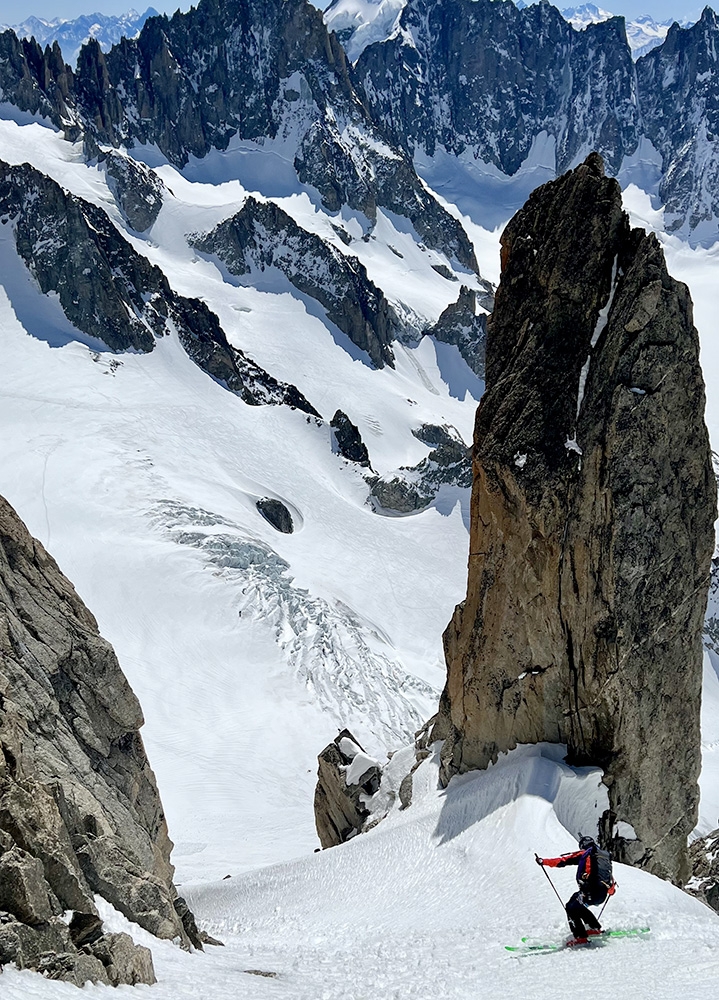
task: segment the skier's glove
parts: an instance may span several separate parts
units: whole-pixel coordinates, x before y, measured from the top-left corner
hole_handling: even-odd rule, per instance
[[[544,859],[535,854],[535,860],[538,865],[543,866],[544,864]]]

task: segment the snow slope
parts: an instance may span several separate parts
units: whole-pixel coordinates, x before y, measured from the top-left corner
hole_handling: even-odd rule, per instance
[[[0,363],[6,375],[0,388],[0,488],[71,578],[115,648],[146,713],[145,738],[175,841],[179,877],[214,877],[310,851],[316,844],[312,808],[317,752],[346,724],[372,753],[401,744],[434,710],[443,678],[441,633],[465,586],[467,492],[441,494],[434,506],[411,518],[380,518],[366,503],[369,488],[356,469],[333,452],[329,427],[285,407],[249,407],[198,370],[175,341],[165,338],[150,355],[112,355],[72,330],[54,301],[41,295],[16,255],[8,229],[0,231],[3,285],[0,295]],[[246,191],[237,180],[211,184],[185,179],[166,166],[158,170],[173,190],[148,240],[128,235],[137,249],[162,266],[176,290],[203,298],[218,314],[229,338],[278,378],[295,382],[328,420],[339,406],[359,425],[378,473],[417,463],[431,450],[410,433],[424,422],[454,425],[469,442],[479,385],[453,348],[425,339],[413,346],[397,345],[396,369],[373,370],[353,345],[278,275],[266,274],[257,287],[228,283],[213,262],[198,258],[185,235],[210,228],[241,206]],[[355,238],[352,247],[378,275],[387,272],[428,320],[435,319],[460,288],[431,269],[435,256],[384,216],[370,243]],[[76,194],[101,205],[123,227],[101,170],[84,165],[80,152],[42,124],[0,123],[4,157],[11,162],[31,161]],[[301,189],[277,199],[305,224],[327,232],[345,246]],[[257,512],[259,497],[279,498],[291,508],[297,531],[281,536]],[[257,173],[271,186],[273,152]],[[235,164],[258,152],[238,151]]]
[[[226,947],[189,956],[133,927],[136,939],[152,947],[161,982],[153,988],[137,988],[158,1000],[229,1000],[236,997],[305,1000],[405,1000],[500,998],[507,1000],[550,1000],[565,996],[585,1000],[609,995],[615,1000],[714,999],[719,963],[719,917],[699,902],[644,872],[617,865],[618,890],[602,916],[606,927],[652,926],[646,939],[611,940],[590,949],[518,958],[503,948],[527,935],[539,941],[562,941],[567,935],[562,909],[533,858],[535,850],[549,857],[574,848],[579,830],[586,831],[602,804],[597,770],[574,771],[559,761],[556,747],[519,748],[487,772],[455,779],[446,791],[437,791],[437,757],[428,759],[415,774],[415,801],[408,811],[394,813],[374,830],[338,848],[211,885],[184,888],[189,902],[206,925],[225,942]],[[73,988],[9,969],[3,980],[3,1000],[54,1000],[74,996]],[[572,869],[550,872],[564,898],[573,891]],[[110,926],[127,930],[124,919],[108,913]],[[88,996],[108,995],[100,988],[85,987]]]

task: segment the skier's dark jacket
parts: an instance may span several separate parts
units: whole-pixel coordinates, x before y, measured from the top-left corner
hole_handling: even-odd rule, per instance
[[[615,884],[611,872],[611,859],[608,853],[594,845],[586,849],[567,854],[557,858],[542,859],[542,863],[548,867],[561,867],[577,865],[577,881],[581,892],[586,901],[594,905],[598,905],[615,892]]]

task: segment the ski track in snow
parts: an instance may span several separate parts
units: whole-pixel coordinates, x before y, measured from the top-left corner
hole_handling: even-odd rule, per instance
[[[715,998],[719,965],[717,915],[669,885],[636,870],[622,869],[605,925],[652,925],[650,939],[613,941],[600,949],[516,959],[502,948],[526,935],[561,940],[565,927],[559,905],[533,862],[533,851],[549,855],[572,849],[599,809],[598,773],[568,769],[551,749],[520,749],[483,774],[466,776],[439,792],[435,759],[415,772],[413,805],[347,845],[316,855],[312,803],[317,754],[344,722],[375,755],[407,741],[416,722],[432,713],[444,677],[440,635],[465,587],[467,535],[460,502],[454,499],[409,518],[379,518],[366,505],[367,487],[358,470],[331,453],[329,429],[283,407],[247,407],[197,369],[170,337],[147,356],[100,353],[69,327],[53,302],[41,297],[4,239],[1,300],[0,489],[61,564],[114,646],[146,713],[144,736],[168,816],[178,880],[202,924],[227,946],[192,955],[152,938],[100,903],[110,929],[126,929],[153,949],[159,984],[133,993],[168,1000],[233,1000],[237,997],[324,1000],[467,998],[663,1000]],[[125,234],[137,250],[162,267],[176,291],[206,299],[231,340],[277,377],[294,383],[327,418],[340,407],[358,424],[378,473],[417,463],[429,452],[410,432],[424,422],[452,424],[470,441],[478,387],[428,339],[396,348],[397,367],[376,373],[341,347],[329,328],[289,292],[229,284],[188,246],[186,234],[208,230],[240,208],[247,191],[275,199],[301,225],[360,257],[374,280],[410,315],[432,322],[459,290],[431,269],[440,257],[422,249],[397,220],[380,213],[374,240],[362,241],[367,221],[350,212],[331,218],[291,178],[283,145],[232,149],[190,166],[183,176],[164,164],[156,168],[172,191],[149,235]],[[539,136],[531,160],[512,183],[471,162],[455,164],[441,154],[418,168],[474,238],[483,274],[497,280],[500,228],[534,185],[547,178],[549,149]],[[624,200],[634,223],[658,231],[672,274],[690,284],[707,386],[707,420],[715,449],[719,448],[719,341],[715,303],[718,246],[698,250],[662,233],[662,214],[639,188],[628,183]],[[103,207],[122,232],[124,226],[101,172],[84,164],[79,150],[42,125],[0,121],[4,159],[32,163],[73,192]],[[719,671],[707,653],[702,718],[701,834],[719,823]],[[57,1000],[78,995],[74,987],[8,968],[0,980],[1,1000]],[[290,506],[298,531],[280,536],[258,514],[254,501],[268,495]],[[557,875],[564,899],[573,891],[571,872]],[[348,250],[333,229],[333,222],[355,237]],[[83,995],[108,997],[107,988],[86,986]],[[632,164],[635,179],[653,166]]]

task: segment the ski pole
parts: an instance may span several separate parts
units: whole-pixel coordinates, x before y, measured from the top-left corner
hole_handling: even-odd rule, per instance
[[[605,901],[599,914],[598,920],[600,920],[605,908],[609,901],[609,900],[614,893],[612,891],[610,894],[609,892]],[[616,887],[616,883],[613,883],[613,887]]]
[[[539,856],[535,852],[535,859],[542,869],[543,873],[544,873],[560,903],[566,916],[566,912],[564,904],[562,901],[561,897],[556,889],[543,864],[540,864]]]

